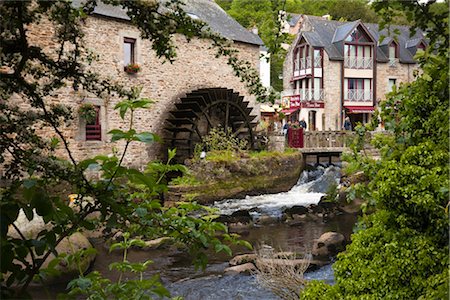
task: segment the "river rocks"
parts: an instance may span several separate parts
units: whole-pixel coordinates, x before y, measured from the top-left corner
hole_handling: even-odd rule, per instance
[[[256,260],[257,256],[256,254],[244,254],[236,256],[234,258],[230,260],[229,264],[231,265],[229,266],[234,266],[239,265],[250,262],[252,263]]]
[[[254,271],[257,269],[253,263],[246,263],[244,264],[235,266],[227,268],[223,271],[227,274],[244,274],[249,275]]]
[[[309,211],[307,207],[298,205],[295,205],[294,207],[288,208],[283,211],[283,213],[292,218],[293,215],[303,215],[308,213]]]
[[[344,250],[346,245],[345,238],[342,234],[334,232],[327,232],[322,234],[319,239],[315,240],[313,245],[312,254],[315,259],[326,260],[337,255],[340,252]]]

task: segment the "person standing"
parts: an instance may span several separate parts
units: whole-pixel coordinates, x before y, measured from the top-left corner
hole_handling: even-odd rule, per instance
[[[307,124],[304,118],[303,117],[299,123],[300,127],[306,130],[307,126]]]
[[[350,121],[350,117],[349,119],[348,115],[345,119],[343,127],[344,127],[344,130],[350,130],[351,132],[352,128],[352,125]]]
[[[288,133],[289,126],[289,122],[286,122],[283,126],[283,134],[286,136]]]

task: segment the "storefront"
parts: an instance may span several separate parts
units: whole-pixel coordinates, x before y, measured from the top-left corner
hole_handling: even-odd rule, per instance
[[[372,106],[347,106],[349,107],[345,107],[345,111],[346,115],[350,118],[350,122],[352,123],[352,128],[356,128],[355,127],[358,123],[365,124],[370,122],[372,118],[372,116],[374,112],[374,107]]]

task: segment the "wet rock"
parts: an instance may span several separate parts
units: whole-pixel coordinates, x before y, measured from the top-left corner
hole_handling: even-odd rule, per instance
[[[322,234],[319,239],[315,240],[313,245],[312,254],[315,259],[324,260],[328,260],[328,259],[336,256],[337,254],[345,249],[345,238],[342,234],[334,232],[327,232]]]
[[[233,258],[229,261],[230,266],[232,266],[241,265],[249,262],[254,263],[255,259],[256,261],[257,255],[255,254],[241,254],[243,255],[238,255]]]
[[[326,196],[322,196],[322,197],[317,205],[317,206],[322,208],[322,212],[329,212],[333,211],[337,208],[337,204],[336,202],[332,202],[327,200]]]
[[[363,183],[368,181],[368,177],[365,175],[363,171],[360,171],[353,174],[348,175],[341,178],[342,185],[347,187],[353,185],[357,183]]]
[[[252,220],[252,218],[248,210],[239,210],[237,211],[236,211],[231,214],[229,222],[232,223],[242,223],[246,224],[251,222]]]
[[[293,215],[303,215],[308,213],[309,211],[307,207],[299,205],[296,205],[290,208],[285,209],[283,212],[284,213],[289,217],[292,218]]]
[[[249,275],[254,271],[257,269],[253,263],[246,263],[244,264],[235,266],[227,268],[223,271],[227,274],[244,274]]]

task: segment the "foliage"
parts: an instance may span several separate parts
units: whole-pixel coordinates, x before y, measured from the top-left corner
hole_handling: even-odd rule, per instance
[[[140,71],[140,67],[139,65],[134,63],[132,63],[128,64],[128,65],[124,67],[124,71],[127,73],[131,74],[135,74],[139,72]]]
[[[205,262],[204,248],[211,245],[218,251],[229,251],[216,236],[216,230],[223,232],[227,229],[205,216],[197,219],[189,216],[200,206],[191,204],[167,210],[162,208],[158,199],[161,192],[165,190],[165,173],[176,168],[168,165],[176,152],[169,151],[169,161],[165,164],[150,163],[145,172],[123,166],[129,145],[136,142],[151,143],[157,141],[158,137],[148,132],[136,132],[133,125],[135,109],[148,108],[151,100],[139,98],[140,89],[125,89],[109,78],[102,78],[89,68],[96,55],[85,47],[83,27],[88,16],[92,14],[99,1],[89,0],[77,8],[69,1],[3,1],[0,5],[1,48],[0,59],[0,162],[7,187],[1,190],[0,214],[1,258],[1,297],[27,297],[27,288],[34,278],[42,272],[41,266],[62,240],[78,230],[92,230],[102,225],[108,231],[131,224],[134,233],[139,232],[148,236],[167,235],[186,243],[193,253],[199,253],[201,262]],[[205,23],[191,18],[186,14],[180,1],[140,1],[102,0],[102,4],[111,4],[125,9],[132,23],[140,29],[142,38],[149,40],[157,57],[173,62],[176,57],[174,34],[182,34],[189,40],[195,37],[209,39],[218,56],[224,56],[234,72],[261,101],[267,93],[260,83],[257,72],[249,62],[241,60],[229,41],[209,30]],[[71,93],[70,88],[90,96],[105,99],[121,97],[126,99],[115,106],[122,119],[129,120],[128,128],[110,130],[111,140],[124,147],[108,155],[100,155],[81,161],[76,160],[62,128],[69,126],[73,117],[71,109],[54,101],[59,93]],[[21,210],[30,221],[37,215],[42,217],[48,228],[31,238],[25,237],[14,224]],[[30,41],[30,32],[38,30],[40,25],[54,28],[55,47],[44,50]],[[63,185],[76,195],[74,211],[68,204],[67,195],[59,191]],[[98,169],[100,180],[92,180],[85,175],[92,169]],[[15,239],[7,235],[10,226],[21,238]],[[94,219],[86,218],[94,212],[100,212],[101,217]],[[224,234],[223,238],[233,242],[236,236]],[[52,137],[46,139],[41,130],[53,133]],[[204,230],[199,233],[193,226]]]
[[[93,104],[88,103],[84,103],[79,107],[78,112],[79,116],[87,122],[85,123],[91,123],[96,120],[95,119],[97,114],[97,111]]]
[[[143,279],[143,273],[153,261],[149,260],[142,263],[132,263],[127,260],[127,253],[130,248],[135,246],[142,247],[145,245],[144,241],[137,239],[130,239],[130,234],[127,232],[123,234],[124,241],[112,244],[110,248],[110,252],[116,249],[123,249],[123,258],[122,262],[114,262],[109,265],[110,270],[115,270],[120,274],[117,282],[112,282],[108,279],[102,277],[100,273],[96,271],[92,272],[85,276],[81,273],[79,277],[71,281],[68,285],[69,292],[67,296],[62,295],[58,298],[71,298],[76,299],[76,295],[85,295],[89,299],[153,299],[152,294],[161,297],[170,295],[159,280],[159,276],[155,275],[148,279]],[[139,274],[139,279],[122,280],[124,273],[130,273]]]
[[[352,235],[352,244],[347,247],[347,251],[338,255],[338,259],[334,266],[337,284],[331,288],[322,283],[314,283],[302,294],[302,299],[317,299],[316,293],[321,293],[320,299],[448,299],[449,219],[448,208],[449,190],[449,133],[448,45],[448,13],[431,9],[433,2],[423,3],[399,1],[382,1],[372,4],[379,10],[386,12],[392,9],[402,10],[415,26],[427,31],[430,42],[430,48],[415,55],[423,71],[413,83],[403,85],[389,96],[382,106],[381,118],[390,134],[377,135],[372,141],[373,145],[381,151],[380,161],[372,160],[359,150],[364,146],[365,132],[373,128],[373,124],[359,127],[353,155],[349,158],[363,170],[370,181],[368,186],[358,188],[367,205],[376,210],[372,215],[364,216],[358,225],[358,231]]]
[[[223,129],[220,127],[215,127],[209,131],[208,135],[204,136],[201,145],[201,147],[207,151],[239,151],[247,149],[248,140],[239,139],[239,138],[233,134],[231,134],[231,128]]]

